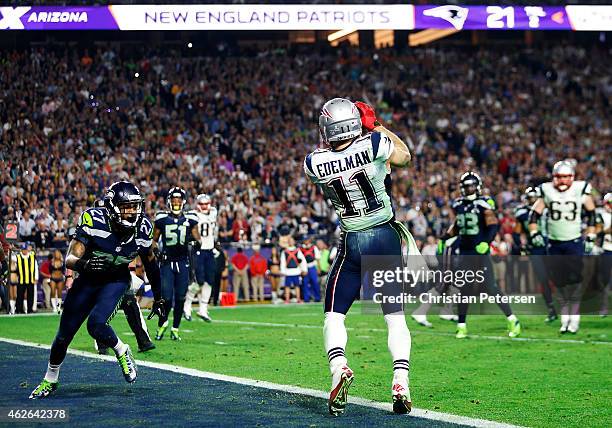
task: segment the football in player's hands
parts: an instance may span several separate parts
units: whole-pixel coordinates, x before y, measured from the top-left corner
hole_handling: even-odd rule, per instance
[[[379,122],[376,116],[375,111],[373,107],[366,103],[361,101],[356,101],[355,105],[359,110],[362,123],[362,127],[366,128],[368,131],[372,131],[375,127],[379,125]]]

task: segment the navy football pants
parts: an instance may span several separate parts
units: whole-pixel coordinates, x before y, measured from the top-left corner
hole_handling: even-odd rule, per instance
[[[69,345],[82,324],[88,316],[87,329],[90,335],[97,341],[110,348],[114,347],[118,343],[118,338],[109,324],[119,307],[123,296],[130,285],[129,279],[96,285],[91,284],[77,278],[68,292],[63,307],[59,329],[51,348],[50,363],[56,365],[60,364],[64,359]]]
[[[389,222],[363,231],[342,233],[337,255],[327,277],[325,296],[325,312],[347,313],[355,299],[359,297],[362,281],[362,256],[385,256],[388,266],[378,266],[381,261],[376,262],[377,268],[385,268],[394,269],[402,266],[401,259],[401,234],[392,223]],[[401,292],[401,284],[390,283],[387,290],[381,290],[384,296],[397,295]],[[400,303],[382,305],[383,313],[388,314],[401,311],[404,306]],[[365,270],[370,267],[364,266]]]
[[[206,282],[211,286],[214,284],[215,276],[216,265],[214,257],[212,250],[196,250],[193,257],[195,265],[195,275],[197,283],[201,286]]]
[[[173,327],[177,329],[180,325],[186,295],[189,283],[190,267],[187,260],[173,262],[166,262],[160,265],[161,276],[162,296],[165,302],[165,310],[166,316],[159,319],[158,326],[162,326],[169,317],[170,310],[174,307],[173,320]]]

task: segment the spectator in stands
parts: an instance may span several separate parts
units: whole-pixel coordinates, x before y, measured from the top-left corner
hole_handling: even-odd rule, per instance
[[[232,275],[232,281],[233,289],[236,294],[239,301],[244,301],[249,302],[251,300],[248,277],[248,257],[243,252],[242,248],[238,246],[237,252],[231,257]]]
[[[251,276],[251,283],[253,290],[253,300],[255,301],[264,302],[264,276],[268,268],[268,262],[260,253],[260,245],[256,244],[252,246],[253,252],[249,260],[249,269]]]
[[[34,231],[36,226],[36,222],[31,217],[31,213],[29,209],[26,209],[23,214],[19,222],[19,230],[20,238],[26,241],[31,241],[33,237]]]

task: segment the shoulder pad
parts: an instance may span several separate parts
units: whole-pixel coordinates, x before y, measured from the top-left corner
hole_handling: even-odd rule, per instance
[[[191,220],[197,222],[199,221],[199,217],[198,214],[192,211],[185,213],[185,218],[189,220]]]
[[[488,199],[482,198],[476,198],[478,199],[474,200],[474,205],[486,210],[494,210],[495,206],[493,200],[489,198]]]
[[[161,211],[157,213],[156,213],[154,221],[157,221],[168,217],[169,215],[170,214],[166,211]]]
[[[106,217],[106,210],[103,208],[88,208],[83,212],[79,218],[78,225],[83,226],[101,228],[106,228],[107,224]]]
[[[514,212],[516,217],[518,218],[523,216],[527,214],[529,214],[530,208],[526,206],[521,205],[521,206],[516,207]]]
[[[576,181],[577,186],[581,193],[582,194],[590,195],[592,191],[592,188],[589,182],[585,181]]]
[[[462,198],[457,198],[452,202],[451,207],[454,209],[458,208],[459,206],[463,204],[464,199]]]
[[[151,239],[153,235],[153,226],[150,220],[145,216],[144,216],[139,227],[139,232],[142,238]]]

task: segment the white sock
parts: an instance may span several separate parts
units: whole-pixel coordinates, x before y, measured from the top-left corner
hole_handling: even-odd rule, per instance
[[[464,328],[466,327],[466,323],[457,323],[457,327],[460,328]]]
[[[117,343],[113,348],[117,356],[121,355],[126,351],[127,347],[127,345],[121,341],[122,340],[118,338],[118,342]]]
[[[572,323],[576,325],[578,325],[580,321],[581,315],[577,314],[579,315],[569,315],[569,319],[570,323]]]
[[[57,302],[57,308],[60,309],[62,305],[62,303],[63,303],[61,298],[57,298],[56,304]]]
[[[44,379],[50,382],[58,382],[59,372],[61,366],[61,362],[59,365],[53,365],[50,363],[48,363],[48,366]]]
[[[561,317],[561,325],[563,326],[567,326],[569,324],[570,320],[570,315],[564,314],[562,314]]]
[[[51,298],[52,309],[54,312],[57,311],[57,298]]]
[[[11,300],[9,301],[10,311],[11,313],[15,313],[16,309],[16,302],[15,300]]]
[[[195,298],[195,294],[190,287],[187,292],[186,294],[183,311],[189,316],[191,316],[192,310],[192,303]]]
[[[411,348],[411,335],[406,323],[405,317],[403,312],[383,316],[388,327],[388,348],[391,354],[393,361],[393,371],[394,369],[393,383],[398,383],[405,387],[408,385],[409,364]]]
[[[199,303],[200,308],[199,311],[202,314],[207,314],[208,312],[208,302],[209,302],[212,291],[212,287],[206,282],[205,282],[202,287],[200,294]]]
[[[508,321],[509,321],[513,322],[517,320],[517,317],[513,314],[511,314],[511,315],[507,317]]]
[[[345,351],[347,340],[348,340],[347,333],[344,323],[345,315],[343,314],[332,312],[325,313],[324,329],[324,343],[330,366],[331,373],[333,373],[337,368],[347,364],[347,360],[345,356]]]

